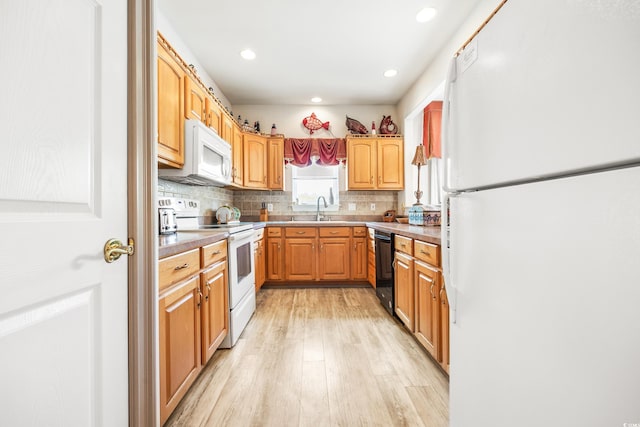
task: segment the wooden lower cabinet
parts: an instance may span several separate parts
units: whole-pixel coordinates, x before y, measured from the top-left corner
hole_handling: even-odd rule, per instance
[[[395,299],[395,313],[410,331],[413,332],[415,328],[414,323],[414,270],[414,261],[412,257],[404,253],[396,252],[394,261],[395,271],[395,281],[394,285]]]
[[[202,363],[206,364],[228,333],[229,329],[228,302],[228,289],[227,262],[226,259],[215,264],[202,273],[202,284],[201,288],[202,298],[201,310],[202,316]]]
[[[316,276],[316,238],[301,238],[285,238],[285,280],[298,281],[306,281],[313,280]]]
[[[438,295],[440,291],[439,282],[439,271],[420,261],[415,261],[415,296],[416,300],[415,305],[415,335],[418,340],[437,361],[439,357],[438,351],[440,346],[438,345],[440,320],[439,299]]]
[[[160,411],[161,425],[165,422],[196,378],[201,369],[200,286],[199,276],[195,276],[177,285],[170,288],[159,296],[159,351],[160,373]]]
[[[352,240],[352,254],[353,254],[351,262],[351,279],[356,280],[368,280],[368,256],[367,239],[363,237],[354,237]]]
[[[368,246],[367,255],[368,260],[367,263],[367,277],[368,281],[374,289],[376,286],[376,275],[375,252],[375,248],[374,229],[370,228],[368,229],[367,248]]]
[[[318,278],[321,280],[348,280],[350,277],[351,254],[350,245],[350,237],[328,237],[319,239],[320,250],[318,256]]]
[[[440,313],[441,351],[439,362],[445,371],[449,374],[450,368],[450,330],[449,305],[444,280],[441,276],[440,284],[441,282],[439,295],[440,301]]]
[[[267,237],[266,244],[266,280],[271,281],[280,281],[284,280],[284,262],[283,239],[280,237]]]
[[[255,268],[255,279],[256,283],[255,286],[256,292],[261,288],[264,283],[266,279],[266,259],[265,242],[263,237],[255,242],[254,256]]]

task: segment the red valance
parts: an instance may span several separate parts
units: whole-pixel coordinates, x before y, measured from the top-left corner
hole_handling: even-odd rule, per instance
[[[425,147],[425,153],[428,158],[434,157],[441,158],[441,132],[442,110],[443,101],[433,101],[426,106],[424,110],[423,137],[423,144]]]
[[[311,165],[312,161],[321,166],[326,166],[337,165],[346,160],[346,144],[344,139],[334,138],[329,139],[325,138],[306,138],[302,139],[290,138],[286,138],[284,144],[284,155],[285,163],[300,167],[305,167]]]

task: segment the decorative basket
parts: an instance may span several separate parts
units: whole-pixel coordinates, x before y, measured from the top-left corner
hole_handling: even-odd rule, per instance
[[[383,222],[393,222],[395,219],[396,210],[387,210],[383,215]]]
[[[425,210],[423,214],[423,222],[424,226],[440,226],[441,224],[441,211],[437,210]]]

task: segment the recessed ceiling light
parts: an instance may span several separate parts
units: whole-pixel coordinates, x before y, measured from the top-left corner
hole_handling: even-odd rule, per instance
[[[434,8],[430,7],[426,7],[418,12],[416,16],[416,20],[421,23],[430,21],[431,20],[437,15],[437,10]]]
[[[252,60],[256,58],[256,54],[250,49],[246,49],[240,52],[241,57],[245,59],[246,60]]]
[[[311,102],[315,103],[319,103],[322,102],[322,98],[318,97],[313,97],[312,99],[311,97]]]
[[[387,70],[383,73],[384,77],[395,77],[398,73],[398,71],[394,69],[391,69]]]

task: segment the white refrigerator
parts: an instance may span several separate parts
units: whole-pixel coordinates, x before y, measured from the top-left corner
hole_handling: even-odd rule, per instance
[[[610,0],[509,0],[451,63],[447,79],[443,118],[444,201],[443,206],[443,271],[451,308],[450,343],[450,426],[455,427],[640,426],[640,1]]]

